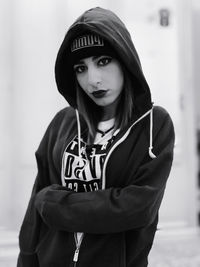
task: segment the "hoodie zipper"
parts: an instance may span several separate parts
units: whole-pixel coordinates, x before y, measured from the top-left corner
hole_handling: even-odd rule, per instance
[[[76,246],[76,248],[74,252],[73,260],[74,264],[74,267],[76,267],[78,260],[80,249],[82,241],[83,241],[84,233],[81,233],[80,239],[78,241],[77,234],[78,233],[74,233],[74,237]]]

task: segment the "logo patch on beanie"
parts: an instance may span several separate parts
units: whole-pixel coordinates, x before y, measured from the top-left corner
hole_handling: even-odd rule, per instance
[[[104,40],[98,35],[88,34],[90,35],[86,35],[76,38],[72,43],[71,48],[71,52],[73,52],[83,48],[94,47],[100,47],[104,46]]]

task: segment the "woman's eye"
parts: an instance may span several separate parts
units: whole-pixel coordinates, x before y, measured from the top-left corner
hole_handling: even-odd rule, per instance
[[[112,59],[111,57],[102,57],[104,58],[100,58],[98,62],[98,65],[103,66],[104,66],[110,63]]]
[[[85,70],[85,66],[81,65],[79,66],[74,66],[74,69],[75,73],[79,73],[77,74],[84,72]]]

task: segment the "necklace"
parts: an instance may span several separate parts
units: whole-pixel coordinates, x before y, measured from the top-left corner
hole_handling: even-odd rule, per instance
[[[114,124],[112,127],[105,131],[99,130],[97,127],[96,131],[100,133],[102,136],[103,137],[113,129],[114,129]]]

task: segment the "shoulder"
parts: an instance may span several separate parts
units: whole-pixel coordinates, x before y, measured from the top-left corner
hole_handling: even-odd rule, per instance
[[[72,107],[68,106],[70,107],[66,107],[57,112],[54,118],[52,119],[55,120],[61,120],[67,118],[74,118],[75,116],[75,111]]]
[[[55,115],[49,124],[44,134],[39,146],[38,151],[39,149],[42,154],[44,152],[41,152],[46,150],[42,149],[45,147],[43,146],[51,146],[49,145],[56,143],[54,142],[63,135],[67,133],[69,130],[73,128],[76,121],[75,109],[74,111],[74,109],[70,107],[66,107],[55,114]]]
[[[49,134],[53,135],[57,135],[59,132],[73,124],[76,120],[75,110],[71,107],[67,107],[63,109],[62,109],[58,112],[56,114],[53,118],[48,126],[46,133],[47,135]]]
[[[155,136],[166,136],[167,138],[171,137],[173,140],[175,135],[174,131],[174,127],[172,119],[170,115],[166,109],[160,106],[154,106],[153,111],[153,124],[154,132]]]
[[[66,107],[57,112],[51,121],[48,128],[54,129],[55,127],[58,131],[58,129],[63,126],[61,125],[71,124],[75,119],[76,118],[75,111],[72,107]]]
[[[156,119],[158,119],[162,120],[168,118],[166,117],[170,117],[170,116],[168,112],[164,107],[158,106],[154,106],[153,109],[153,114]]]
[[[165,125],[167,124],[169,125],[170,123],[172,127],[173,125],[172,119],[171,117],[167,110],[163,107],[159,106],[154,106],[153,109],[153,115],[154,123],[160,127],[158,128],[160,128]]]

